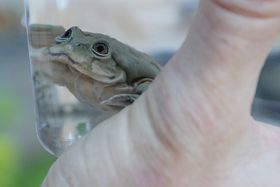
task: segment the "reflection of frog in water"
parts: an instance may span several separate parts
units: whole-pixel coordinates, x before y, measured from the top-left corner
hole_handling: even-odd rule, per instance
[[[84,32],[77,27],[72,27],[66,31],[61,27],[57,26],[35,25],[30,26],[31,45],[33,48],[32,56],[34,60],[33,64],[34,68],[44,72],[52,82],[67,87],[76,97],[81,102],[89,104],[94,107],[102,110],[113,111],[117,111],[130,104],[142,94],[146,90],[160,70],[159,66],[151,57],[128,46],[106,35]],[[47,39],[42,39],[47,32]]]

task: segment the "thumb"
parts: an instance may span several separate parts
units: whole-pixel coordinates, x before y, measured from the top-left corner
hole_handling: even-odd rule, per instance
[[[234,1],[226,0],[202,0],[198,11],[187,38],[179,50],[171,61],[157,78],[145,97],[152,128],[164,145],[169,144],[168,148],[177,153],[185,149],[189,153],[201,148],[200,153],[207,155],[205,148],[210,146],[212,150],[221,155],[221,151],[227,152],[226,147],[231,148],[233,144],[237,145],[251,137],[252,129],[252,120],[250,115],[251,105],[254,95],[259,73],[276,37],[280,31],[280,0],[259,1],[255,0],[248,1],[238,0]],[[221,145],[213,147],[218,142],[225,142]],[[136,136],[139,130],[133,135]]]
[[[257,1],[257,0],[248,1],[238,0],[234,1],[226,0],[201,1],[198,13],[195,18],[187,38],[180,49],[155,82],[154,86],[148,94],[151,105],[157,106],[154,111],[164,111],[169,114],[167,118],[177,119],[178,113],[187,110],[194,116],[199,112],[200,116],[204,114],[210,118],[220,118],[232,114],[234,118],[242,114],[248,118],[250,114],[251,105],[260,71],[269,52],[273,43],[280,31],[280,0]],[[157,97],[158,93],[164,94],[166,97]],[[167,104],[166,96],[170,102]],[[155,114],[156,117],[161,114]]]

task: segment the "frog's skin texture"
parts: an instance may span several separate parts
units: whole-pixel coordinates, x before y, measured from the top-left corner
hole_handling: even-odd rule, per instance
[[[68,88],[79,101],[87,104],[101,110],[108,111],[117,111],[134,102],[149,86],[160,70],[160,66],[149,56],[144,53],[140,52],[129,46],[120,42],[117,40],[106,35],[94,33],[86,32],[75,26],[65,31],[62,26],[40,25],[30,25],[29,32],[30,37],[34,39],[30,42],[32,49],[31,54],[34,70],[43,71],[46,77],[55,83]],[[46,40],[37,40],[44,37],[44,34],[48,36]]]

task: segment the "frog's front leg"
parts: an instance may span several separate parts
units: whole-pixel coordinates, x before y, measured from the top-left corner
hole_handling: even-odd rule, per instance
[[[106,105],[122,107],[124,107],[128,105],[133,103],[144,91],[146,91],[153,80],[154,79],[147,78],[145,78],[133,83],[133,86],[134,94],[119,94],[111,97],[101,102],[101,104]]]
[[[141,94],[146,91],[153,80],[153,79],[148,78],[144,78],[139,80],[133,84],[133,89],[134,87],[135,92]]]
[[[111,97],[110,98],[100,102],[100,104],[105,105],[121,107],[126,107],[128,105],[132,104],[139,96],[139,94],[117,94],[119,95],[115,95]]]

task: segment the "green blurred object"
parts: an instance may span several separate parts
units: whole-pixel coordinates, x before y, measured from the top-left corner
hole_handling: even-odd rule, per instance
[[[34,158],[28,162],[20,162],[22,163],[19,172],[18,170],[18,175],[15,180],[16,180],[16,186],[14,187],[36,187],[41,185],[45,177],[50,166],[54,161],[56,159],[52,156],[47,154],[40,154],[42,155],[38,155]]]
[[[33,155],[28,156],[25,160],[22,152],[19,148],[15,138],[9,133],[12,127],[18,127],[18,120],[22,119],[23,112],[21,106],[22,105],[17,97],[13,94],[7,91],[0,90],[0,187],[33,187],[40,186],[51,164],[54,162],[55,158],[48,154],[44,154],[42,153]]]
[[[82,136],[84,136],[88,131],[88,126],[87,128],[88,124],[85,122],[81,123],[79,123],[76,128],[77,128],[78,134]]]
[[[0,137],[0,186],[3,187],[13,187],[17,186],[16,183],[16,176],[18,175],[20,164],[19,166],[18,154],[17,149],[15,145],[11,140],[10,138],[2,137]]]
[[[40,186],[45,176],[50,165],[54,162],[55,158],[51,156],[46,154],[42,155],[37,155],[32,159],[26,162],[22,162],[20,152],[18,152],[18,148],[15,144],[10,137],[2,136],[4,137],[0,137],[0,187],[33,187]]]
[[[20,113],[18,106],[17,108],[18,103],[15,97],[13,97],[12,93],[8,93],[0,90],[0,128],[6,127],[12,124],[18,117]]]

